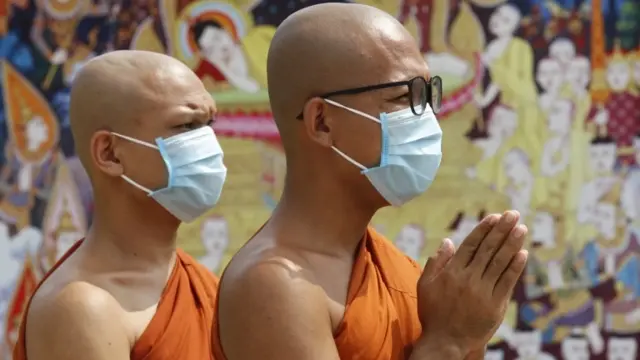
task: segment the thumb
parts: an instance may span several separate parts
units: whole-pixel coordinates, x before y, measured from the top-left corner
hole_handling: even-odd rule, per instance
[[[442,242],[435,255],[429,257],[425,266],[423,273],[423,277],[428,281],[437,276],[440,271],[444,268],[454,255],[455,251],[455,247],[450,239],[445,238]]]

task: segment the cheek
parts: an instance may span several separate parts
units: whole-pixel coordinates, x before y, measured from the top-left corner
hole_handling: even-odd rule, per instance
[[[123,160],[125,174],[141,185],[142,185],[152,190],[160,189],[168,185],[168,172],[164,161],[160,153],[156,150],[144,148],[138,150],[134,153],[128,154],[126,160],[126,164]]]

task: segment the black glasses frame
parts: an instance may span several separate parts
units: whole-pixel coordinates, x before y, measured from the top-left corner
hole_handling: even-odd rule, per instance
[[[395,87],[404,86],[408,86],[408,91],[411,109],[416,116],[419,116],[423,114],[427,104],[431,106],[436,115],[440,108],[436,110],[433,105],[433,89],[432,84],[439,84],[438,92],[442,97],[442,79],[438,76],[434,76],[427,80],[423,77],[419,76],[409,80],[392,82],[366,86],[335,91],[320,95],[321,98],[326,98],[343,95],[355,95],[377,90]],[[419,104],[421,108],[420,114],[415,110],[413,92],[413,85],[415,81],[420,81],[424,82],[426,91],[426,104]],[[295,119],[302,120],[303,118],[303,111]]]

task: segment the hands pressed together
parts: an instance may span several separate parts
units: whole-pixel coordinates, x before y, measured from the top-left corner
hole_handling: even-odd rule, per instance
[[[502,322],[514,288],[525,267],[528,254],[523,248],[527,228],[523,225],[518,225],[520,214],[515,211],[507,211],[503,215],[493,214],[486,217],[471,233],[456,251],[451,241],[446,238],[437,253],[429,259],[418,284],[418,309],[423,329],[421,338],[416,345],[412,358],[429,359],[433,358],[464,359],[483,358],[485,346]]]

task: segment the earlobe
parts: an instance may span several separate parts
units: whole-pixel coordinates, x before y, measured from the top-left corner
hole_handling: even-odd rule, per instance
[[[333,143],[332,138],[331,125],[332,121],[326,102],[320,98],[312,98],[305,104],[304,119],[304,124],[306,132],[313,141],[325,147],[331,147]]]
[[[91,157],[97,169],[111,176],[118,177],[123,174],[123,167],[119,160],[115,145],[119,141],[107,131],[98,131],[92,136],[90,144]]]

